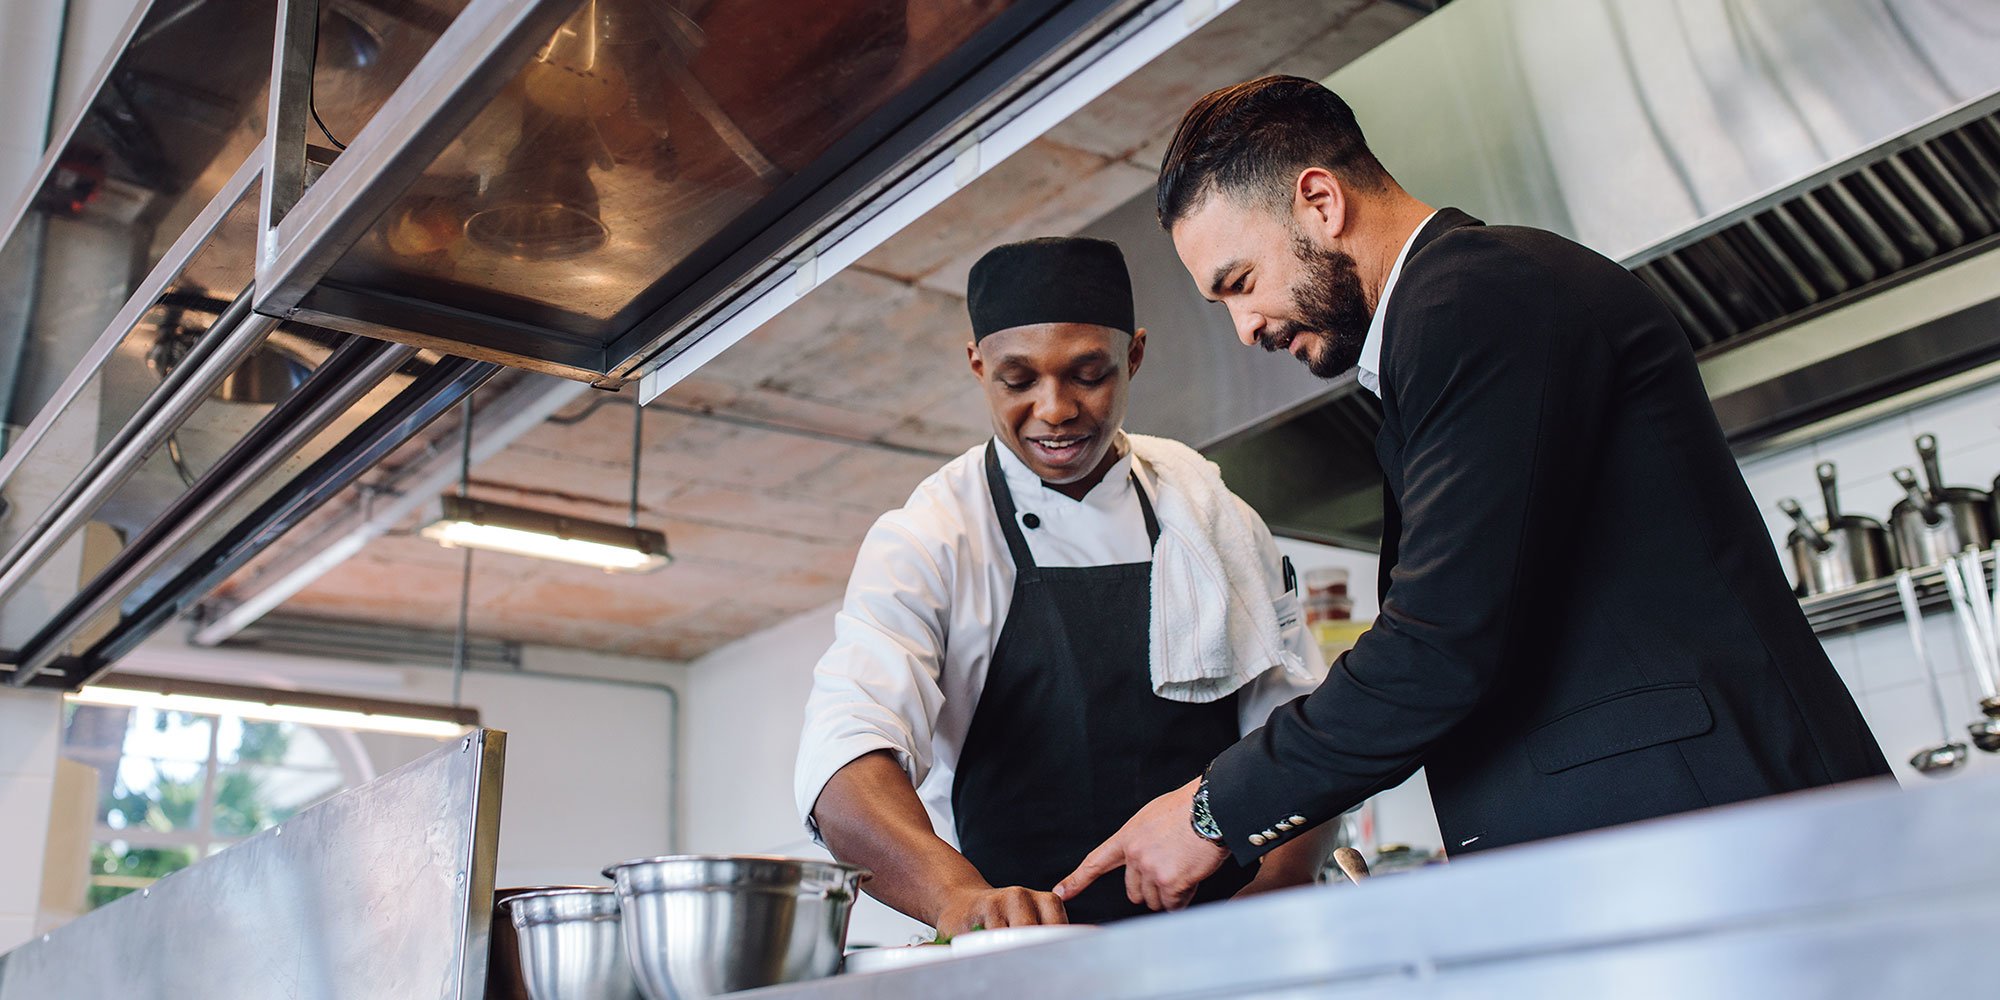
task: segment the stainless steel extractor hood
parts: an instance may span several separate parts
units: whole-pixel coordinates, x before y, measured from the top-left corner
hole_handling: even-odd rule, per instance
[[[1233,0],[830,0],[406,0],[153,0],[135,12],[85,111],[62,130],[0,244],[0,347],[8,434],[0,443],[0,487],[13,509],[0,528],[0,683],[79,685],[508,364],[612,388],[639,381],[649,396],[1233,4]]]
[[[306,184],[309,147],[338,143],[312,113],[377,74],[365,61],[292,79],[281,72],[269,120],[273,184],[257,298],[259,312],[615,387],[635,380],[688,350],[733,301],[789,278],[828,234],[863,221],[855,213],[883,190],[924,180],[910,173],[987,126],[1009,98],[1052,79],[1064,64],[1158,5],[1136,0],[1007,0],[914,4],[901,0],[833,0],[804,8],[794,0],[472,0],[427,43],[430,49],[314,182]],[[312,29],[281,19],[281,60],[310,51]]]
[[[159,0],[136,9],[80,112],[58,130],[27,196],[13,206],[0,250],[0,376],[8,432],[0,456],[0,486],[13,510],[0,526],[0,682],[75,686],[180,606],[209,577],[260,545],[493,372],[494,366],[254,313],[252,305],[263,156],[258,152],[272,49],[265,43],[213,46],[207,58],[187,58],[218,38],[270,38],[273,6],[250,0]]]
[[[1630,267],[1673,307],[1701,358],[1733,444],[1746,448],[1831,415],[2000,359],[2000,326],[1980,321],[1982,306],[1837,346],[1791,343],[1820,335],[1813,321],[1937,271],[1967,265],[2000,242],[2000,6],[1981,0],[1488,0],[1450,5],[1327,80],[1354,106],[1373,147],[1406,188],[1433,204],[1459,206],[1491,222],[1539,226],[1571,237]],[[1186,290],[1154,288],[1150,369],[1135,387],[1132,426],[1193,441],[1222,463],[1232,482],[1281,483],[1260,506],[1276,531],[1348,544],[1379,534],[1379,507],[1359,500],[1380,490],[1371,451],[1342,443],[1350,425],[1368,426],[1370,406],[1349,379],[1319,383],[1289,361],[1240,349],[1221,314]],[[1150,199],[1137,199],[1097,225],[1185,286],[1188,282],[1150,218]],[[1326,453],[1319,461],[1278,445],[1295,438]],[[1217,346],[1181,347],[1196,338]]]

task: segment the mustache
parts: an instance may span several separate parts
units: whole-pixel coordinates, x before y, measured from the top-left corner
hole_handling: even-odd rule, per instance
[[[1317,332],[1294,322],[1288,321],[1277,326],[1265,329],[1257,334],[1257,344],[1268,352],[1275,353],[1289,350],[1291,339],[1301,333]]]

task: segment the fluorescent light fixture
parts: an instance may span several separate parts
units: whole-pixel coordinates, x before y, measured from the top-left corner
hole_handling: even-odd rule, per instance
[[[441,740],[459,737],[477,726],[477,713],[466,709],[296,692],[284,692],[190,680],[113,673],[64,697],[72,704],[188,712],[197,714],[234,716],[250,720],[333,727],[359,731],[426,737]]]
[[[640,573],[655,571],[671,562],[663,532],[619,524],[572,518],[544,511],[453,496],[442,497],[438,513],[421,533],[447,547],[465,547],[541,558],[595,567],[609,572]]]

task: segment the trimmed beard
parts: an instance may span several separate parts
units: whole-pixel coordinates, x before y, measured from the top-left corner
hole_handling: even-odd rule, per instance
[[[1297,319],[1263,331],[1258,340],[1267,351],[1277,351],[1299,332],[1318,334],[1321,343],[1307,349],[1304,362],[1311,373],[1323,379],[1332,379],[1357,366],[1372,318],[1372,309],[1365,296],[1354,259],[1344,252],[1320,248],[1300,233],[1293,232],[1292,251],[1302,268],[1302,278],[1289,289]]]

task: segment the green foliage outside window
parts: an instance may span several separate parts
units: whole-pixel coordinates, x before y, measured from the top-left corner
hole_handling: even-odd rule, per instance
[[[80,710],[73,705],[68,713],[68,755],[92,765],[103,774],[98,834],[92,850],[88,904],[93,908],[122,897],[229,844],[287,820],[310,803],[342,786],[338,769],[331,769],[319,736],[291,723],[224,719],[178,712],[139,712],[79,720]],[[213,795],[204,824],[203,802],[213,770]],[[295,759],[299,736],[307,738],[305,759]],[[151,733],[157,740],[135,740],[131,733]],[[132,750],[147,746],[160,757]],[[219,740],[224,732],[233,738],[233,745]]]

